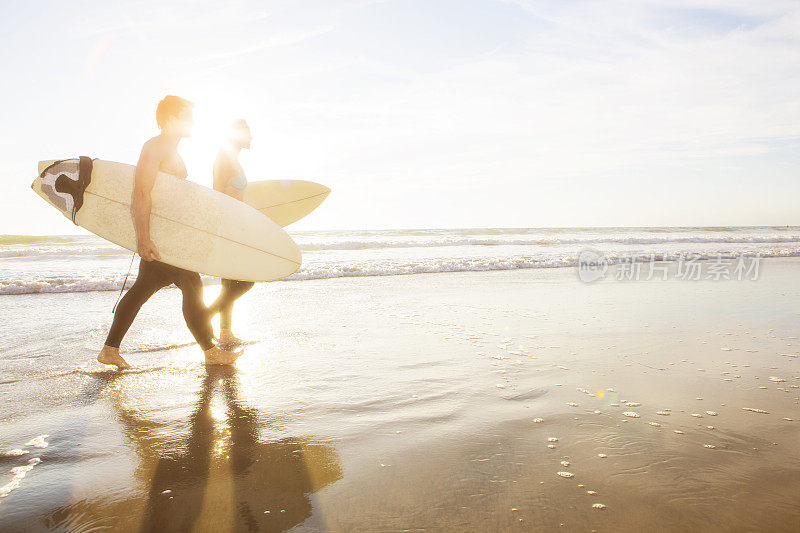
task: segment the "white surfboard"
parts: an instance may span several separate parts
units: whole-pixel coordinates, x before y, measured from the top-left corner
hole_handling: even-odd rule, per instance
[[[331,191],[328,187],[310,181],[298,180],[267,180],[250,182],[244,190],[243,201],[265,214],[282,227],[286,226],[306,216],[320,205]]]
[[[165,173],[158,173],[152,192],[152,206],[150,224],[151,237],[159,251],[163,263],[214,276],[245,281],[266,281],[287,277],[301,266],[301,254],[296,244],[277,224],[260,212],[222,193]],[[136,236],[131,207],[135,166],[100,160],[93,160],[90,182],[82,193],[79,183],[87,178],[86,173],[81,174],[79,159],[60,161],[43,161],[39,163],[39,175],[32,185],[32,189],[72,221],[75,207],[74,222],[101,237],[130,250],[136,251]]]

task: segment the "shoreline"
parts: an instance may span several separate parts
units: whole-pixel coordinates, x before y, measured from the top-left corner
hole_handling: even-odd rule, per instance
[[[14,532],[26,524],[63,520],[135,530],[156,514],[226,530],[245,520],[236,509],[247,508],[261,527],[302,531],[372,529],[477,529],[550,531],[561,527],[599,531],[680,530],[726,531],[748,527],[790,532],[800,526],[796,495],[800,492],[800,452],[794,448],[800,416],[800,350],[796,324],[800,316],[800,259],[765,259],[757,281],[579,281],[576,269],[542,269],[313,280],[302,284],[260,284],[236,305],[234,329],[250,342],[236,372],[211,381],[181,317],[179,291],[161,291],[143,308],[121,350],[138,369],[117,374],[90,363],[111,317],[109,292],[15,296],[2,313],[10,334],[0,349],[4,377],[0,418],[7,448],[30,452],[0,461],[0,487],[8,484],[10,469],[40,458],[12,492],[0,500],[0,527]],[[275,475],[287,480],[280,490],[270,489],[262,480]],[[195,477],[179,475],[190,464],[204,464]],[[184,506],[170,507],[158,498],[165,492],[178,500]],[[60,335],[60,345],[40,336],[42,330]],[[25,444],[45,434],[46,449]],[[71,311],[78,320],[65,325]]]

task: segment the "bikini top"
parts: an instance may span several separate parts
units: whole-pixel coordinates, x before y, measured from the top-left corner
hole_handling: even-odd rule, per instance
[[[240,168],[239,172],[236,178],[231,185],[235,188],[239,190],[244,190],[248,183],[244,171]]]

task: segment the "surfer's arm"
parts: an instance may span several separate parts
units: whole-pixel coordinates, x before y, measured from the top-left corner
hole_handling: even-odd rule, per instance
[[[151,193],[159,167],[161,157],[156,147],[149,143],[143,147],[136,169],[134,184],[133,207],[134,222],[137,236],[137,249],[140,256],[147,261],[155,259],[161,260],[160,255],[150,237],[150,216],[152,205]]]

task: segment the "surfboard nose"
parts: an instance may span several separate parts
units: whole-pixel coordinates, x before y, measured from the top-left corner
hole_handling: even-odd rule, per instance
[[[32,189],[58,209],[64,213],[76,211],[83,205],[83,190],[76,187],[80,180],[80,167],[78,158],[68,160],[50,160],[40,161],[38,165],[39,174],[32,184]]]
[[[39,161],[38,164],[38,170],[37,174],[41,175],[41,174],[46,168],[50,166],[57,161],[55,160],[47,160],[43,161]]]

